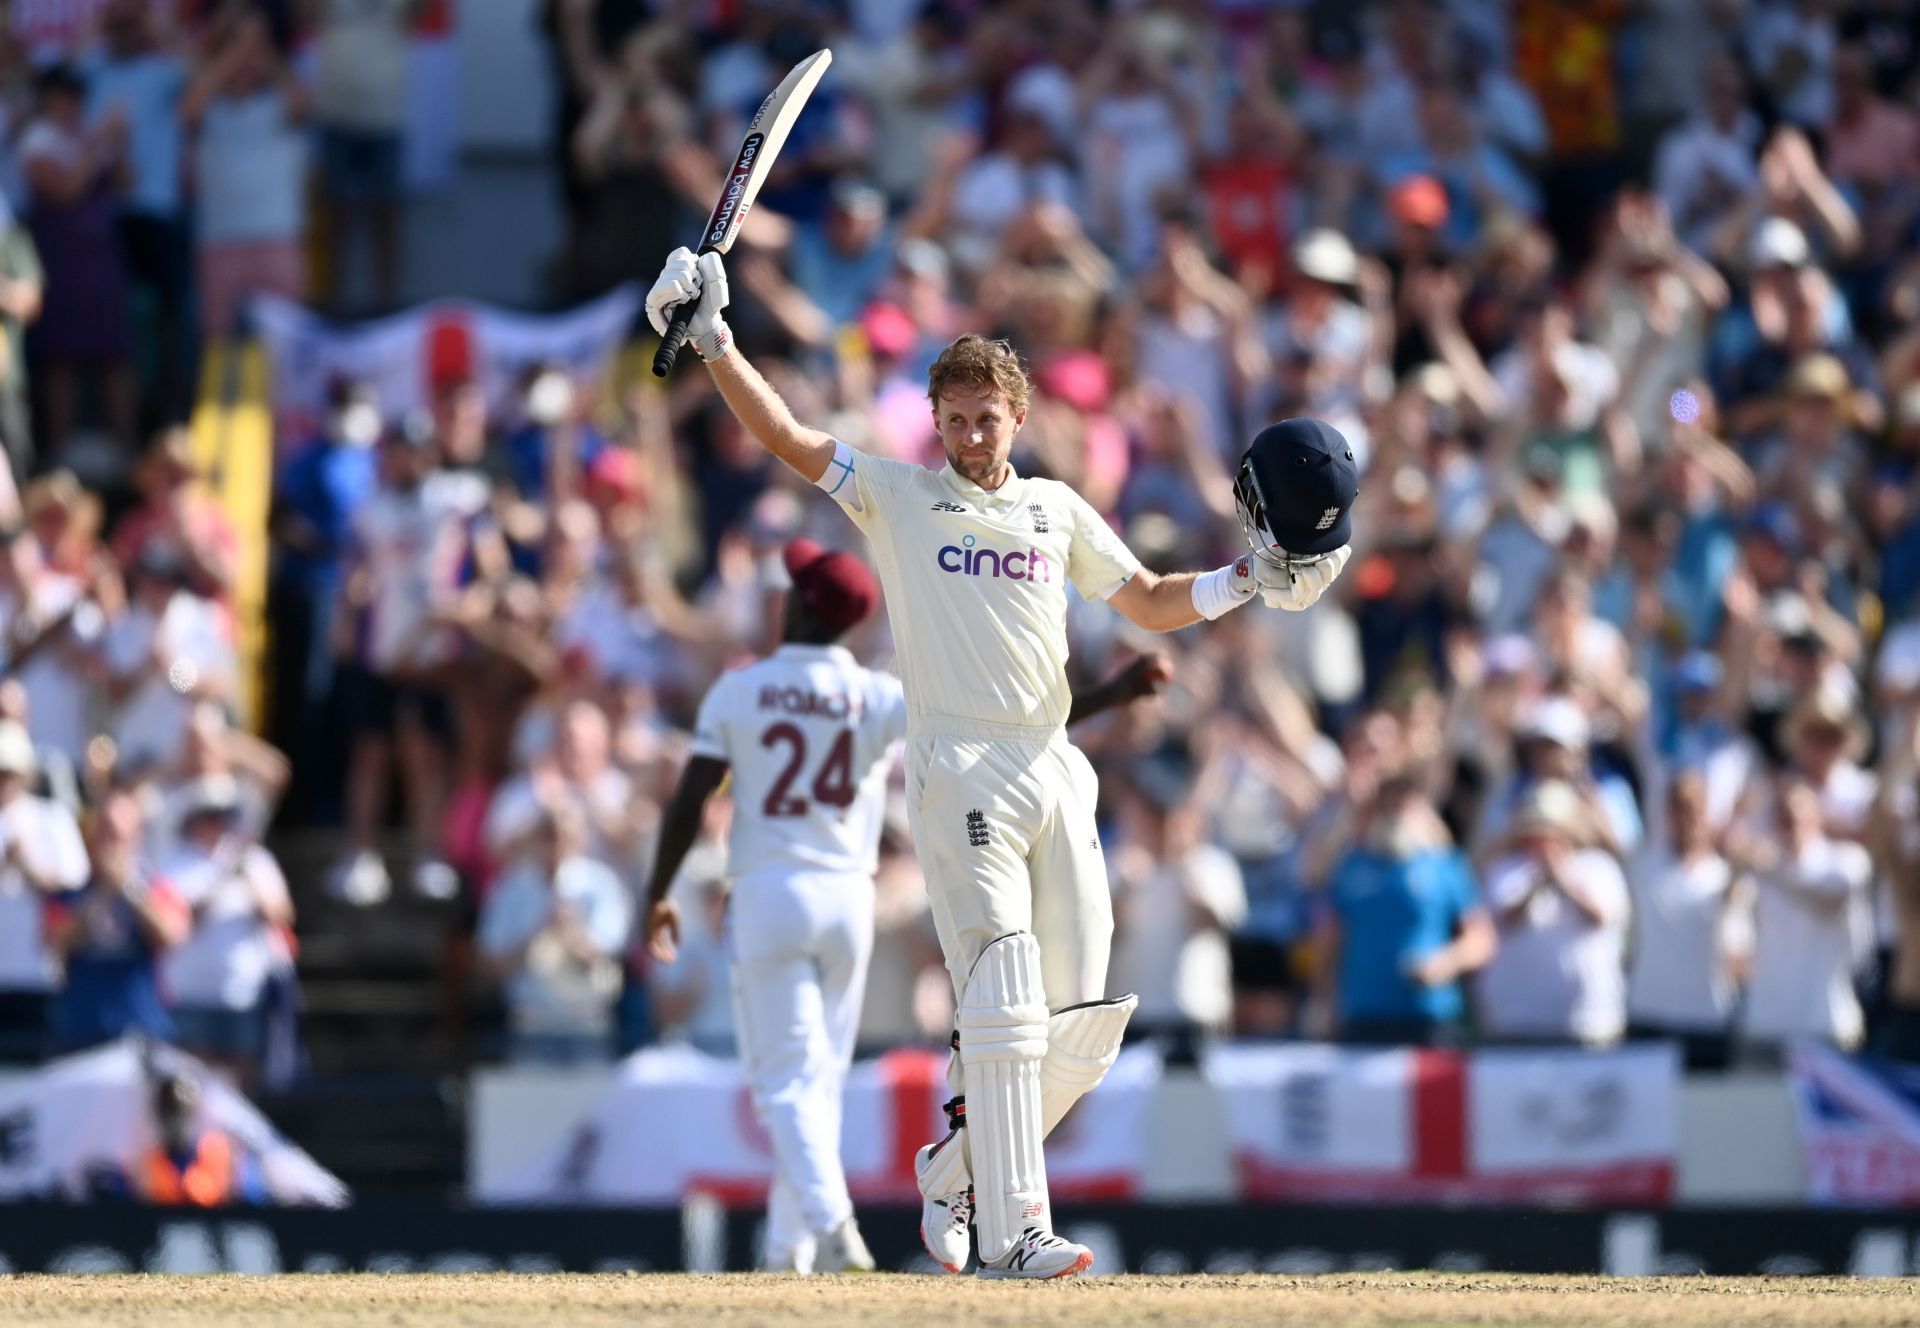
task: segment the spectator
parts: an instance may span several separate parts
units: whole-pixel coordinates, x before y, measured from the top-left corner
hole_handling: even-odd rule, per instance
[[[1416,110],[1419,139],[1417,146],[1387,155],[1375,168],[1383,190],[1411,177],[1422,176],[1438,181],[1446,195],[1445,219],[1436,228],[1449,250],[1467,248],[1491,215],[1503,210],[1531,217],[1540,213],[1540,191],[1506,152],[1485,136],[1460,91],[1445,80],[1435,80],[1420,90]]]
[[[862,309],[876,296],[891,270],[897,232],[889,221],[885,196],[866,182],[848,176],[834,183],[824,221],[817,227],[802,226],[794,236],[791,263],[793,283],[822,315],[830,328],[854,323]]]
[[[38,773],[26,790],[49,799],[78,816],[81,806],[80,772],[59,751],[49,747],[32,747]],[[13,723],[31,735],[31,729],[27,729],[27,691],[15,676],[0,680],[0,722]]]
[[[1746,104],[1744,80],[1738,62],[1727,54],[1712,58],[1703,73],[1703,107],[1691,120],[1670,130],[1659,143],[1654,168],[1654,188],[1682,242],[1695,251],[1706,249],[1726,215],[1758,184],[1756,156],[1761,137],[1760,120]]]
[[[192,157],[196,187],[197,288],[202,338],[213,340],[233,335],[240,329],[248,298],[260,292],[298,300],[306,294],[305,213],[307,95],[276,50],[263,15],[245,6],[223,8],[214,19],[207,40],[209,54],[181,103],[181,118],[194,144]]]
[[[522,499],[534,503],[549,502],[557,506],[577,491],[579,474],[594,464],[606,446],[606,440],[587,417],[574,382],[556,365],[541,365],[527,375],[520,426],[504,440],[507,474]]]
[[[1456,850],[1434,807],[1411,780],[1391,779],[1358,812],[1356,844],[1334,869],[1320,917],[1318,968],[1339,1039],[1353,1043],[1436,1045],[1459,1036],[1465,1010],[1462,981],[1488,963],[1495,949],[1495,931],[1465,857]]]
[[[386,898],[391,885],[376,842],[396,759],[414,835],[416,889],[431,898],[449,898],[457,884],[441,857],[436,839],[447,796],[446,744],[450,721],[439,673],[451,661],[454,641],[445,618],[470,547],[467,523],[484,502],[484,492],[467,477],[437,472],[433,434],[417,427],[389,431],[380,450],[381,487],[361,508],[353,527],[353,556],[336,625],[336,649],[345,644],[352,662],[341,667],[339,682],[352,736],[347,803],[348,856],[338,865],[333,884],[342,898],[366,906]]]
[[[1672,1040],[1681,1046],[1688,1069],[1723,1069],[1731,1056],[1731,1023],[1735,1002],[1751,949],[1751,898],[1743,875],[1714,845],[1707,779],[1695,770],[1675,777],[1662,801],[1655,800],[1649,836],[1627,874],[1632,896],[1633,934],[1626,982],[1630,1038]]]
[[[1617,1042],[1626,1027],[1625,986],[1622,969],[1630,911],[1629,893],[1616,858],[1595,843],[1592,807],[1573,786],[1560,779],[1535,784],[1515,813],[1505,849],[1486,870],[1487,898],[1499,932],[1496,954],[1480,976],[1477,1005],[1486,1034],[1499,1040],[1601,1046]]]
[[[121,446],[130,447],[137,436],[136,387],[132,371],[127,275],[115,225],[125,178],[125,150],[130,127],[123,115],[109,115],[93,128],[85,126],[86,83],[70,65],[59,64],[42,71],[37,80],[37,115],[21,136],[19,152],[29,192],[27,220],[45,275],[45,300],[33,330],[36,372],[41,384],[46,442],[54,450],[64,447],[80,424],[81,375],[97,375],[106,432]]]
[[[163,1075],[154,1085],[152,1100],[152,1141],[129,1176],[113,1187],[146,1204],[164,1207],[218,1208],[271,1201],[262,1162],[242,1141],[207,1121],[199,1082],[182,1073]]]
[[[1630,851],[1641,841],[1641,820],[1632,788],[1621,775],[1596,767],[1589,749],[1590,722],[1579,704],[1566,696],[1549,696],[1535,703],[1520,720],[1515,733],[1519,757],[1515,774],[1505,787],[1492,793],[1476,832],[1477,855],[1485,857],[1504,835],[1518,810],[1542,783],[1569,789],[1593,818],[1584,832],[1617,855]]]
[[[3,491],[23,485],[34,468],[35,449],[29,409],[27,340],[28,328],[39,319],[45,304],[45,273],[30,227],[21,222],[10,199],[0,193],[0,338],[4,338],[4,350],[0,352],[0,453],[4,453],[7,473],[0,476],[0,521],[8,520],[8,506]]]
[[[509,1054],[515,1061],[567,1062],[605,1058],[610,1053],[613,1011],[621,990],[618,957],[624,952],[632,925],[633,899],[620,879],[604,864],[585,854],[586,826],[578,811],[559,805],[541,816],[530,855],[507,868],[481,913],[477,943],[485,972],[505,985],[512,1039]]]
[[[270,595],[274,624],[276,737],[293,755],[302,777],[299,801],[314,811],[323,811],[330,800],[321,790],[323,783],[339,780],[338,762],[326,759],[338,749],[329,732],[328,707],[336,672],[335,639],[355,521],[375,490],[377,479],[376,447],[382,424],[371,392],[361,385],[335,384],[323,433],[283,467],[276,484],[271,529],[276,551]]]
[[[196,780],[171,800],[178,813],[177,848],[161,869],[171,888],[191,912],[191,934],[167,955],[163,971],[180,1046],[233,1073],[243,1086],[257,1081],[266,1048],[266,1001],[269,983],[291,972],[292,954],[287,941],[295,916],[286,881],[272,853],[239,831],[242,809],[240,785],[230,776],[209,775]]]
[[[1153,384],[1174,400],[1188,400],[1197,414],[1198,437],[1216,457],[1238,456],[1237,406],[1249,385],[1264,378],[1270,362],[1247,294],[1210,264],[1192,227],[1184,217],[1164,217],[1159,255],[1140,278],[1138,311],[1132,319],[1131,369],[1143,383]]]
[[[1246,896],[1241,871],[1230,855],[1204,839],[1205,819],[1187,800],[1191,774],[1178,756],[1162,756],[1141,763],[1133,770],[1123,841],[1114,854],[1113,868],[1117,941],[1114,958],[1115,982],[1141,996],[1134,1023],[1140,1031],[1172,1035],[1180,1046],[1193,1036],[1228,1031],[1233,1009],[1228,937],[1245,920]]]
[[[149,871],[141,861],[142,812],[131,793],[114,792],[95,809],[87,843],[90,866],[83,887],[57,903],[48,926],[48,947],[65,961],[65,977],[55,1005],[55,1032],[61,1048],[74,1051],[130,1034],[170,1042],[175,1030],[163,993],[161,971],[162,957],[185,940],[191,927],[186,908],[170,885]]]
[[[1186,51],[1183,38],[1167,43],[1141,15],[1113,26],[1108,40],[1079,77],[1078,99],[1083,112],[1086,157],[1081,168],[1095,189],[1088,201],[1094,231],[1130,273],[1145,268],[1158,248],[1158,209],[1165,190],[1184,186],[1195,157],[1200,124],[1198,106],[1176,79],[1176,61],[1196,53]]]
[[[26,526],[0,531],[0,642],[7,676],[17,679],[24,689],[26,705],[25,723],[36,747],[69,768],[80,766],[90,733],[91,685],[104,630],[104,616],[85,582],[49,566],[34,534]]]
[[[1622,193],[1592,265],[1585,277],[1584,307],[1596,331],[1595,343],[1620,372],[1618,403],[1640,442],[1651,448],[1671,429],[1671,393],[1703,372],[1710,320],[1729,303],[1728,284],[1712,266],[1677,238],[1665,204],[1651,195]]]
[[[972,271],[984,270],[1000,249],[1010,225],[1033,208],[1050,205],[1076,210],[1079,186],[1044,110],[1032,101],[1011,104],[992,145],[961,168],[951,183],[930,182],[930,189],[951,194],[951,221],[944,236],[960,264]]]
[[[1753,966],[1742,1021],[1743,1038],[1762,1051],[1776,1051],[1793,1040],[1817,1040],[1849,1049],[1859,1044],[1863,1033],[1863,1015],[1852,981],[1858,953],[1856,919],[1866,902],[1872,868],[1868,853],[1859,844],[1831,837],[1824,826],[1819,791],[1803,779],[1787,779],[1777,791],[1776,845],[1757,859]]]
[[[1910,237],[1916,211],[1916,189],[1920,187],[1920,117],[1897,101],[1875,94],[1871,52],[1861,45],[1840,46],[1834,61],[1835,110],[1826,130],[1826,170],[1837,185],[1849,192],[1861,219],[1863,262],[1883,271]]]
[[[168,765],[179,755],[194,702],[205,700],[223,706],[233,703],[239,665],[228,625],[217,605],[188,589],[188,569],[166,545],[150,545],[132,568],[128,609],[110,627],[101,646],[109,698],[113,704],[112,734],[124,768]]]
[[[1758,7],[1746,29],[1747,54],[1784,119],[1811,128],[1824,122],[1831,113],[1834,93],[1833,76],[1837,34],[1832,14],[1822,0],[1774,0]]]
[[[82,486],[73,472],[63,468],[44,472],[28,485],[23,498],[26,524],[39,545],[43,563],[52,570],[83,581],[102,572],[105,552],[98,540],[103,513],[101,501]]]
[[[225,603],[230,601],[240,537],[218,498],[207,489],[208,473],[197,455],[193,435],[176,426],[157,435],[143,459],[137,477],[142,502],[122,517],[113,535],[112,549],[121,567],[130,569],[151,551],[182,566],[185,585],[200,597]]]
[[[621,280],[652,279],[654,255],[670,250],[698,220],[689,220],[686,201],[692,112],[661,66],[679,54],[662,46],[659,26],[637,32],[626,42],[620,63],[599,67],[586,111],[568,143],[567,161],[581,183],[577,240],[569,246],[570,288],[580,298],[596,297]]]
[[[536,845],[544,816],[565,805],[583,814],[584,851],[625,878],[633,876],[647,848],[642,836],[656,810],[635,795],[631,780],[611,761],[609,724],[604,710],[590,700],[578,699],[565,704],[554,725],[551,752],[539,755],[528,770],[502,785],[488,811],[485,833],[491,857],[500,864],[511,864]]]
[[[1277,362],[1311,361],[1304,400],[1287,404],[1335,423],[1355,446],[1358,456],[1367,456],[1365,413],[1377,395],[1386,367],[1381,360],[1384,328],[1392,322],[1386,306],[1386,271],[1371,260],[1363,264],[1345,236],[1328,228],[1308,232],[1292,250],[1294,276],[1286,303],[1273,309],[1266,319],[1265,338],[1269,352]]]
[[[46,917],[51,901],[81,886],[87,878],[87,851],[71,812],[29,791],[37,766],[30,736],[17,721],[0,719],[0,1030],[0,1057],[34,1059],[46,1050],[46,1038],[52,1028],[50,998],[57,984],[58,952],[49,942]]]
[[[424,7],[423,0],[318,0],[313,114],[319,129],[320,165],[327,218],[326,234],[333,253],[331,302],[338,305],[344,295],[345,248],[354,230],[364,226],[372,241],[375,305],[384,311],[397,305],[399,290],[400,205],[403,192],[403,131],[407,113],[407,79],[410,28]]]
[[[98,124],[125,124],[127,184],[117,223],[129,282],[146,300],[144,345],[153,368],[141,424],[150,430],[184,419],[187,406],[186,316],[190,295],[188,245],[183,196],[183,144],[179,110],[189,76],[184,60],[158,42],[151,0],[104,0],[97,15],[101,41],[86,57],[91,117]]]
[[[229,831],[245,841],[257,842],[263,837],[292,776],[288,758],[266,742],[236,728],[220,705],[203,699],[192,704],[177,758],[164,765],[147,767],[145,781],[136,785],[147,811],[149,860],[165,864],[180,849],[177,836],[186,805],[202,796],[202,785],[209,781],[231,786],[234,804],[228,823]]]
[[[1751,738],[1730,723],[1724,669],[1717,655],[1697,650],[1683,657],[1673,668],[1671,680],[1674,691],[1673,713],[1664,751],[1675,774],[1692,774],[1700,780],[1706,832],[1710,840],[1724,833],[1750,809],[1761,770],[1761,755]]]

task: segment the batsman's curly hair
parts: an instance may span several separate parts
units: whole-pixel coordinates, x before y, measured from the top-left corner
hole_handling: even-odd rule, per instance
[[[938,357],[929,371],[928,397],[937,413],[941,395],[953,389],[997,389],[1006,395],[1011,410],[1018,415],[1028,410],[1031,394],[1030,381],[1017,353],[1007,340],[996,340],[970,333],[955,339]]]

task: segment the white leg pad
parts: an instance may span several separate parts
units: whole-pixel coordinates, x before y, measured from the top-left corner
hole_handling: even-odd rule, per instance
[[[1040,1065],[1042,1138],[1048,1137],[1075,1103],[1100,1083],[1117,1058],[1125,1028],[1138,1003],[1137,995],[1129,994],[1119,998],[1073,1006],[1049,1016],[1047,1030],[1047,1052]],[[973,1182],[967,1129],[956,1128],[931,1151],[917,1177],[924,1197],[937,1200],[966,1190]]]
[[[1138,1003],[1137,995],[1129,994],[1119,998],[1073,1006],[1053,1014],[1048,1022],[1046,1055],[1041,1064],[1041,1109],[1043,1138],[1050,1134],[1074,1104],[1100,1083],[1117,1058],[1125,1028]]]
[[[1052,1231],[1042,1144],[1040,1092],[1041,1062],[1046,1053],[1048,1014],[1044,1001],[1038,943],[1030,933],[1016,932],[990,943],[975,963],[957,1014],[976,1205],[974,1213],[982,1263],[1004,1257],[1029,1226]]]

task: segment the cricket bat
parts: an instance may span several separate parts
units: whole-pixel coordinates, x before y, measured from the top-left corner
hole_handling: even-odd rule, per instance
[[[801,111],[833,59],[830,50],[822,49],[798,63],[760,105],[752,120],[695,253],[728,253],[765,179]],[[653,374],[662,378],[670,372],[687,337],[687,326],[696,303],[688,300],[675,308],[653,362]]]

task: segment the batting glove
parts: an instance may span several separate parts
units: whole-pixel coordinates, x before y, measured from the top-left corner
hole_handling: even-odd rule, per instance
[[[697,256],[683,246],[672,251],[645,301],[646,314],[656,333],[664,336],[674,309],[687,301],[698,301],[688,324],[688,337],[703,361],[710,362],[722,356],[732,344],[730,329],[720,314],[729,302],[728,284],[721,255],[713,251]]]
[[[1257,559],[1253,570],[1262,597],[1267,606],[1288,611],[1301,611],[1315,604],[1338,577],[1350,558],[1351,547],[1344,545],[1330,553],[1311,560],[1289,560],[1280,566]]]

